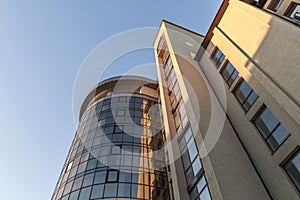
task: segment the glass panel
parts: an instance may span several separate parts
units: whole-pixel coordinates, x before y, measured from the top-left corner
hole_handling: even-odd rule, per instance
[[[198,193],[202,193],[201,192],[206,185],[206,181],[204,176],[202,176],[197,184],[197,187]]]
[[[118,191],[118,197],[130,197],[130,184],[119,184]]]
[[[94,185],[92,191],[91,196],[92,200],[94,198],[102,198],[103,194],[103,191],[104,185]]]
[[[193,163],[192,166],[195,177],[197,174],[201,169],[202,168],[201,163],[199,157],[197,157]]]
[[[254,103],[258,97],[258,96],[252,89],[252,92],[247,99],[243,105],[244,108],[247,112],[250,108]]]
[[[252,89],[251,88],[247,83],[243,80],[239,85],[236,91],[235,90],[235,94],[237,98],[241,104],[245,101],[247,97],[250,93]]]
[[[277,11],[283,1],[284,0],[273,0],[273,2],[271,4],[270,9],[274,11]]]
[[[79,195],[79,191],[81,190],[77,190],[77,191],[72,192],[69,198],[69,200],[77,200]]]
[[[70,195],[67,195],[65,196],[60,200],[68,200],[69,196]]]
[[[188,151],[187,151],[183,153],[182,156],[182,161],[185,169],[186,171],[189,166],[190,166],[191,162],[188,155]]]
[[[227,82],[230,87],[238,75],[238,72],[235,70]]]
[[[71,169],[73,162],[72,160],[68,165],[66,171],[69,171]]]
[[[192,161],[194,160],[194,159],[198,154],[197,148],[195,143],[194,139],[191,139],[188,144],[188,150],[191,162]]]
[[[87,170],[93,169],[96,168],[97,162],[97,160],[96,159],[92,159],[88,161]]]
[[[192,171],[192,170],[191,166],[186,173],[186,178],[188,186],[192,181],[194,177],[194,175]]]
[[[73,181],[72,181],[68,183],[67,183],[65,187],[65,189],[63,195],[70,193],[73,183]]]
[[[100,171],[102,172],[97,172],[95,176],[94,184],[103,183],[105,182],[106,176],[106,171]]]
[[[288,174],[291,179],[295,185],[299,192],[300,192],[300,151],[298,151],[292,158],[284,167]]]
[[[258,129],[263,136],[264,138],[268,137],[273,130],[277,125],[279,123],[275,116],[272,113],[268,108],[265,108],[260,115],[256,118],[254,122],[256,125]]]
[[[83,162],[85,163],[81,163],[78,168],[77,174],[81,173],[81,172],[85,171],[85,170],[87,163],[88,162]]]
[[[94,176],[94,173],[86,175],[85,176],[83,182],[82,188],[83,187],[87,186],[92,185]]]
[[[80,177],[75,179],[74,181],[74,185],[72,191],[76,190],[80,188],[82,184],[83,176]]]
[[[222,62],[224,60],[224,56],[222,52],[218,49],[213,57],[213,60],[217,66],[218,68],[219,66]]]
[[[79,195],[79,200],[85,200],[89,199],[91,190],[91,187],[86,187],[88,188],[81,189],[80,196]]]
[[[289,16],[290,17],[296,20],[300,21],[300,5],[295,3],[294,4],[290,13]]]
[[[118,171],[108,171],[108,176],[107,181],[109,182],[113,182],[117,181],[118,175]]]
[[[282,144],[286,138],[287,138],[289,134],[286,129],[281,125],[283,124],[280,124],[268,139],[267,141],[269,145],[273,151],[277,149],[278,145],[279,147],[281,143]]]
[[[136,184],[132,184],[131,187],[131,197],[133,198],[137,198],[138,196],[138,185]]]
[[[222,75],[226,81],[228,80],[235,69],[229,61],[225,68],[222,72]]]
[[[211,199],[208,188],[206,187],[202,193],[200,195],[200,200],[211,200]]]
[[[131,174],[129,173],[120,171],[119,176],[119,182],[131,182]]]
[[[104,197],[106,198],[109,197],[116,197],[117,193],[117,184],[115,183],[111,184],[106,184],[105,187]]]
[[[189,127],[185,133],[184,138],[187,143],[188,141],[192,136],[192,133],[190,128]]]

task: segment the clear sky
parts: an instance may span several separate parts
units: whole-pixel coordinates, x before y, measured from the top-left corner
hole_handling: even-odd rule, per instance
[[[32,200],[43,200],[50,199],[76,129],[72,112],[72,91],[77,72],[84,59],[95,46],[109,37],[120,32],[135,28],[150,27],[158,27],[162,19],[165,19],[199,33],[205,34],[222,0],[187,0],[183,1],[165,0],[92,0],[80,1],[76,0],[28,1],[0,0],[0,89],[1,93],[0,104],[0,150],[1,154],[0,175],[0,199],[7,200],[13,199]],[[152,50],[146,50],[124,56],[107,72],[106,76],[118,75],[123,69],[122,67],[125,62],[127,67],[154,62]]]

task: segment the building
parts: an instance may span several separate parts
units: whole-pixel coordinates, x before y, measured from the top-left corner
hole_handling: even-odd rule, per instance
[[[207,34],[203,36],[163,20],[154,42],[160,91],[166,135],[166,141],[178,140],[179,146],[173,145],[169,148],[167,154],[175,160],[177,152],[187,148],[187,152],[182,154],[182,162],[177,161],[170,164],[169,182],[173,185],[174,199],[193,199],[202,194],[204,199],[299,199],[300,183],[300,113],[300,91],[297,87],[300,83],[300,59],[299,20],[295,14],[300,1],[261,1],[257,2],[231,0],[223,2]],[[194,135],[193,142],[189,144],[190,149],[185,146],[186,134],[191,135],[190,131]],[[217,136],[218,128],[222,125],[221,135]],[[208,189],[211,197],[207,197],[207,191]],[[197,152],[194,146],[199,147]],[[215,144],[214,138],[218,138]],[[274,11],[275,3],[277,7]]]
[[[80,123],[55,190],[52,199],[73,200],[99,199],[106,198],[149,199],[168,199],[169,196],[165,163],[164,157],[158,155],[156,151],[162,147],[164,138],[161,129],[161,117],[155,110],[155,106],[158,102],[157,84],[153,81],[145,78],[130,76],[118,77],[111,78],[99,83],[88,95],[82,105],[80,113]]]
[[[299,76],[300,72],[300,58],[299,21],[287,17],[290,12],[299,1],[283,1],[276,13],[270,10],[276,1],[266,1],[262,9],[250,5],[241,1],[224,1],[216,17],[202,43],[196,58],[212,89],[218,97],[220,86],[214,79],[220,77],[225,80],[226,90],[226,116],[231,122],[238,137],[271,199],[299,199],[300,184],[300,155],[299,151],[300,137],[300,91],[297,86],[300,82]]]
[[[254,1],[224,0],[205,36],[199,34],[164,20],[162,22],[153,43],[156,57],[158,79],[157,83],[141,77],[119,77],[106,80],[93,89],[82,105],[80,116],[80,124],[53,196],[52,200],[66,200],[81,199],[122,198],[151,199],[250,200],[256,199],[295,200],[300,198],[300,89],[300,63],[299,14],[300,0],[266,0]],[[124,156],[123,148],[139,161],[130,161],[133,165],[129,169]],[[110,105],[112,111],[102,117],[102,108]],[[139,156],[134,155],[136,144],[130,135],[138,140],[137,144],[141,147],[138,151]],[[98,131],[103,129],[101,138],[106,138],[106,142],[98,142]],[[161,115],[157,111],[153,105],[161,105]],[[137,109],[142,117],[135,121]],[[76,155],[82,155],[83,160],[78,166],[79,160]],[[110,151],[106,150],[107,142],[111,143]],[[109,133],[105,129],[107,120],[109,124]],[[122,178],[124,172],[132,178]],[[114,150],[115,146],[120,146],[119,151]],[[94,182],[89,178],[89,174],[94,177]],[[97,177],[103,182],[95,182]],[[115,136],[124,138],[115,140]],[[128,143],[126,137],[134,143]],[[147,152],[147,157],[140,156]],[[101,172],[106,175],[97,176]],[[155,111],[151,112],[151,106]]]

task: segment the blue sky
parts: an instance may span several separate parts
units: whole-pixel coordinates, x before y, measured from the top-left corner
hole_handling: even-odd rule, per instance
[[[84,59],[95,46],[109,37],[126,30],[145,27],[158,27],[162,19],[165,19],[200,33],[205,34],[222,0],[212,0],[208,1],[198,0],[176,1],[166,0],[162,1],[148,0],[117,0],[59,1],[28,1],[2,0],[0,4],[0,89],[1,93],[0,104],[0,148],[1,154],[0,177],[0,199],[40,200],[50,199],[76,128],[73,118],[72,109],[72,91],[77,72]],[[137,65],[154,62],[152,50],[144,50],[123,56],[111,66],[105,75],[107,77],[121,73]],[[127,67],[122,67],[125,62]]]

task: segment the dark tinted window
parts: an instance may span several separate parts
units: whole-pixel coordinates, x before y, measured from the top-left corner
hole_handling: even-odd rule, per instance
[[[298,21],[299,23],[300,19],[300,4],[299,4],[293,2],[290,7],[289,11],[287,12],[287,16],[293,19]]]
[[[245,80],[242,80],[238,86],[234,93],[236,97],[240,103],[243,107],[245,111],[248,111],[254,103],[258,97],[258,96],[256,93],[249,85]]]
[[[277,11],[283,1],[284,0],[273,0],[270,4],[269,9],[274,10],[272,11]]]
[[[259,113],[259,114],[254,121],[254,123],[257,128],[273,152],[274,151],[285,141],[285,139],[290,135],[287,131],[283,126],[277,119],[270,110],[266,107]]]
[[[222,73],[221,73],[225,81],[226,81],[229,86],[231,86],[234,81],[238,75],[238,73],[236,69],[234,67],[229,61],[226,66],[222,71]]]
[[[223,61],[225,57],[223,53],[218,49],[214,52],[214,53],[212,57],[212,58],[213,61],[216,65],[218,69],[219,67]]]
[[[298,151],[284,166],[284,168],[292,181],[300,193],[300,152],[298,149]]]

